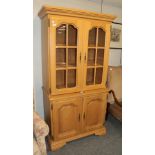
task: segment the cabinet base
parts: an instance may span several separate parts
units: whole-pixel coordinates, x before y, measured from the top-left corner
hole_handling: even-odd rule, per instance
[[[107,128],[103,127],[102,128],[91,131],[90,131],[83,133],[80,134],[76,136],[67,138],[62,140],[56,141],[54,141],[49,138],[48,141],[49,139],[50,149],[53,151],[55,151],[64,146],[67,142],[78,139],[84,137],[95,134],[95,135],[100,136],[102,136],[106,134],[106,129]]]

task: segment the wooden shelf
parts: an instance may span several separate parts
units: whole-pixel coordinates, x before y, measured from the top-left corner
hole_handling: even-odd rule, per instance
[[[87,68],[103,68],[103,66],[101,65],[96,65],[92,66],[87,66]]]
[[[88,49],[97,49],[95,48],[100,49],[105,49],[105,47],[101,47],[97,46],[98,47],[94,46],[91,46],[93,47],[89,46]]]
[[[66,68],[66,63],[62,64],[56,64],[56,68]]]
[[[97,64],[96,63],[96,67],[101,68],[103,67],[103,65]]]
[[[60,45],[56,45],[56,48],[77,48],[77,46],[70,46]]]
[[[101,47],[97,46],[97,49],[105,49],[105,47]]]

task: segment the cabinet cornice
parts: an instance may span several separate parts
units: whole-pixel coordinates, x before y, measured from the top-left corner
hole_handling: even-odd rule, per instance
[[[108,14],[98,13],[93,12],[89,11],[80,10],[78,9],[74,9],[59,7],[47,6],[43,6],[39,13],[38,14],[40,18],[44,18],[43,17],[48,14],[53,15],[60,15],[74,17],[83,18],[92,19],[111,22],[116,18],[116,16]]]

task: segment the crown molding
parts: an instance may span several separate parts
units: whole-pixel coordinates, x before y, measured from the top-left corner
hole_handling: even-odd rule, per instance
[[[76,17],[83,18],[92,19],[106,21],[112,22],[112,21],[117,17],[109,14],[99,13],[97,13],[89,11],[80,10],[78,9],[74,9],[59,7],[47,6],[43,6],[39,13],[38,14],[39,17],[42,18],[47,15],[49,14],[52,15],[60,15],[67,16]]]

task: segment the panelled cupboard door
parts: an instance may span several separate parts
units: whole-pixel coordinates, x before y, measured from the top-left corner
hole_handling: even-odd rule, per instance
[[[51,65],[50,63],[51,69],[51,83],[52,93],[55,94],[59,94],[76,92],[80,91],[81,87],[81,81],[80,83],[81,75],[81,55],[82,41],[81,37],[82,33],[82,27],[81,20],[77,18],[67,17],[52,15],[50,19],[50,37],[49,41],[50,53]]]
[[[83,47],[84,57],[84,74],[83,87],[85,90],[89,90],[101,88],[105,88],[106,79],[107,75],[108,61],[108,51],[110,43],[110,24],[106,22],[105,22],[89,20],[85,22],[85,27],[83,35],[83,43],[85,46]]]
[[[81,128],[81,124],[82,104],[82,100],[79,96],[78,98],[62,100],[60,101],[53,101],[53,111],[52,115],[53,121],[53,134],[54,140],[64,139],[65,138],[77,135],[80,132]]]
[[[106,99],[106,94],[100,94],[96,95],[86,96],[84,99],[84,107],[83,122],[83,126],[85,131],[87,131],[102,127],[105,120],[106,106],[107,106]]]

